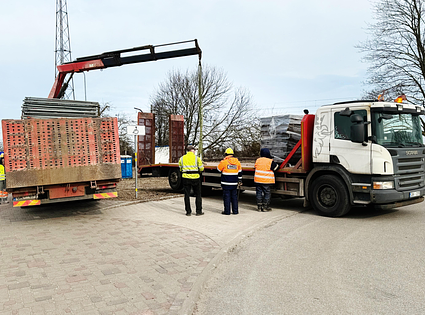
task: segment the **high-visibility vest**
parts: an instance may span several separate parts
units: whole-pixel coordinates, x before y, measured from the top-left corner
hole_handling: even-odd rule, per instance
[[[254,181],[255,183],[266,184],[274,184],[275,182],[275,178],[274,173],[271,169],[271,165],[273,161],[272,159],[261,157],[256,160],[255,167]]]
[[[201,159],[196,156],[193,152],[188,152],[186,155],[182,156],[179,160],[179,166],[182,173],[182,178],[195,179],[200,178],[200,174],[204,169],[204,167]]]
[[[2,181],[6,179],[5,170],[4,165],[0,164],[0,180],[2,180]]]
[[[238,182],[242,180],[242,168],[240,163],[237,158],[232,157],[228,156],[221,161],[217,167],[217,169],[221,174],[221,183],[222,187],[229,187],[232,189],[238,185]]]

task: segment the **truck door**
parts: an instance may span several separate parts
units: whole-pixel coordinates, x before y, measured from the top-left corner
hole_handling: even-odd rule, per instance
[[[371,144],[367,140],[368,132],[365,132],[365,140],[364,145],[360,143],[355,143],[351,141],[350,129],[351,125],[350,117],[346,116],[341,116],[340,113],[342,109],[332,109],[332,119],[333,131],[330,140],[330,161],[333,163],[338,163],[346,168],[350,173],[357,174],[371,174],[371,165],[370,161],[371,157]],[[370,117],[368,117],[368,111],[365,109],[358,109],[353,112],[361,116],[365,122],[370,121]],[[370,128],[370,124],[365,125],[366,131]]]

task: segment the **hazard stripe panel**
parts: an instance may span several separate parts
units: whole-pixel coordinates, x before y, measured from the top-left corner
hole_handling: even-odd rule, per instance
[[[93,198],[96,199],[100,199],[113,198],[117,197],[117,192],[111,192],[109,193],[105,193],[93,194]]]
[[[39,205],[41,204],[41,200],[26,200],[24,201],[14,201],[13,203],[13,207],[21,207],[30,206]]]

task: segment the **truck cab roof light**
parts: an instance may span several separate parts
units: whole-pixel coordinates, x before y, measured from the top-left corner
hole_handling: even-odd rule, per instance
[[[394,102],[398,103],[402,103],[404,101],[402,100],[407,100],[406,95],[403,94],[403,95],[398,96],[395,100]]]
[[[397,105],[397,109],[398,111],[402,111],[403,109],[403,105],[399,104],[401,105]]]

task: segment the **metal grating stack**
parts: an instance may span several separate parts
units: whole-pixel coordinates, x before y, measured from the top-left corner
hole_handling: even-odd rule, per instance
[[[40,98],[26,97],[22,106],[21,119],[34,118],[44,119],[49,118],[94,118],[98,117],[99,111],[99,102],[93,102],[69,100],[57,99]]]
[[[275,116],[261,118],[261,148],[269,148],[276,161],[279,162],[283,161],[301,138],[301,121],[303,117],[302,115],[281,115]],[[290,161],[291,164],[295,164],[301,156],[301,155],[298,151]]]

